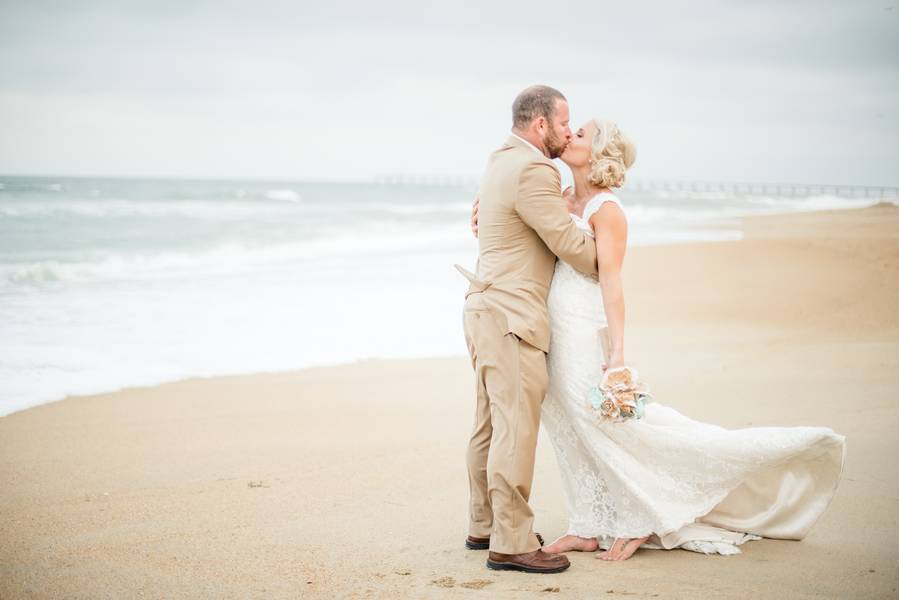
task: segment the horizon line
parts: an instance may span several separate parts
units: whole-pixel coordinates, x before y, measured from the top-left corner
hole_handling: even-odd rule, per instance
[[[415,185],[431,186],[476,184],[481,175],[467,174],[407,174],[395,173],[353,178],[323,177],[315,178],[305,177],[249,176],[218,176],[196,175],[187,176],[171,175],[115,175],[40,173],[0,173],[0,179],[77,179],[165,181],[228,182],[303,184],[325,183],[344,184]],[[774,180],[678,178],[657,178],[639,177],[627,182],[636,187],[683,186],[687,185],[730,186],[784,186],[820,188],[842,188],[899,190],[899,184],[821,183],[805,183],[793,181]]]

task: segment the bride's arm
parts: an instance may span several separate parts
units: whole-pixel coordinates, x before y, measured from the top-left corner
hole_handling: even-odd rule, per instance
[[[599,277],[605,314],[608,322],[611,350],[608,368],[624,366],[624,336],[625,306],[621,273],[627,242],[627,224],[625,216],[620,206],[613,202],[605,202],[595,214],[591,216],[590,223],[595,233]]]

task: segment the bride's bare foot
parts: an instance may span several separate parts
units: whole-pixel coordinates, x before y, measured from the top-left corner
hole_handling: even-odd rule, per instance
[[[597,559],[608,561],[617,561],[626,560],[632,556],[640,546],[648,540],[648,536],[641,538],[617,538],[609,549],[596,555]]]
[[[542,548],[545,553],[562,553],[572,551],[590,552],[595,551],[598,547],[598,541],[594,538],[583,538],[572,535],[566,535],[558,539],[551,544]]]

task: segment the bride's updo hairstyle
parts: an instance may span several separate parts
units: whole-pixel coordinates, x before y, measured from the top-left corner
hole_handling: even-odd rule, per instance
[[[636,157],[636,149],[632,141],[621,132],[616,124],[610,121],[593,120],[597,128],[593,136],[588,181],[601,188],[618,188],[624,184],[626,171],[633,165]]]

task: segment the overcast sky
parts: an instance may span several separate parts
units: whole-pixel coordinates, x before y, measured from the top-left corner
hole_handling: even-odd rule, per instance
[[[568,95],[574,125],[594,116],[614,119],[638,144],[635,178],[807,182],[899,185],[899,2],[885,1],[553,2],[492,2],[210,2],[57,2],[0,0],[0,173],[285,178],[289,179],[362,178],[387,174],[479,174],[489,153],[509,132],[511,101],[519,90],[533,82],[554,85]]]

